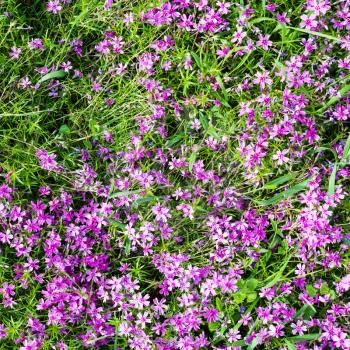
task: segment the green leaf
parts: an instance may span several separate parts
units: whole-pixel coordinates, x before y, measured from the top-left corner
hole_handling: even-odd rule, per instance
[[[199,119],[202,126],[205,131],[207,131],[209,126],[209,123],[207,117],[201,112],[199,112]]]
[[[329,151],[333,153],[335,161],[336,160],[338,159],[338,155],[336,151],[334,149],[327,147],[321,147],[312,152],[313,153],[319,153],[325,151]]]
[[[333,170],[329,179],[328,191],[328,195],[333,195],[335,192],[335,184],[337,169],[337,164],[334,164],[334,166]]]
[[[267,17],[260,17],[255,19],[254,19],[249,22],[249,23],[254,24],[266,21],[275,21],[273,22],[277,21],[273,18]]]
[[[243,279],[239,279],[236,283],[237,287],[240,289],[244,288],[245,285],[245,281]]]
[[[282,176],[267,183],[262,187],[265,189],[273,189],[277,188],[277,186],[286,182],[294,178],[295,177],[291,174],[287,174],[287,175]]]
[[[342,240],[344,243],[350,245],[350,239],[345,237],[343,237]]]
[[[177,143],[184,138],[185,134],[186,133],[180,133],[178,134],[177,134],[170,139],[168,141],[166,144],[167,147],[170,147]]]
[[[227,91],[223,82],[220,76],[216,76],[216,79],[219,85],[224,96],[226,103],[228,100],[228,98]]]
[[[286,28],[290,29],[307,34],[308,34],[324,38],[331,40],[340,42],[341,40],[338,38],[328,34],[326,34],[319,32],[314,31],[300,28],[294,27],[286,26]]]
[[[335,300],[337,296],[336,292],[334,290],[330,289],[328,294],[330,295],[330,299],[333,300]]]
[[[306,188],[308,183],[310,180],[308,179],[294,186],[289,189],[275,195],[271,198],[267,200],[261,200],[263,201],[257,200],[253,200],[256,202],[261,205],[265,206],[277,204],[278,203],[284,199],[286,199],[295,194],[301,191]]]
[[[237,341],[231,344],[233,347],[240,347],[240,346],[242,347],[246,345],[244,341],[245,340],[241,340]]]
[[[324,106],[317,110],[316,113],[320,113],[324,111],[329,107],[339,101],[350,89],[350,84],[348,84],[346,85],[338,91],[340,95],[341,96],[333,96],[328,102],[324,104]]]
[[[248,279],[245,284],[247,288],[251,291],[253,291],[257,288],[259,281],[257,279],[253,278],[249,279]]]
[[[111,199],[119,197],[128,195],[132,194],[136,194],[144,191],[142,190],[125,190],[127,191],[123,191],[112,193],[109,194],[109,198],[111,198]]]
[[[220,327],[220,323],[216,322],[212,322],[208,324],[209,331],[213,333],[214,332]]]
[[[216,307],[218,311],[222,312],[224,308],[222,303],[220,299],[221,298],[216,297],[215,301]]]
[[[300,316],[304,317],[302,318],[308,320],[316,313],[316,309],[310,303],[306,303],[308,304],[303,305],[300,309],[294,316],[295,319],[299,317]]]
[[[89,121],[89,125],[92,135],[95,136],[99,133],[101,128],[100,127],[100,126],[96,120],[94,119],[90,119]]]
[[[348,159],[350,151],[350,133],[347,139],[346,143],[343,150],[343,154],[341,160],[342,163],[346,162],[347,158]]]
[[[192,172],[194,162],[195,162],[197,155],[195,152],[192,152],[189,158],[189,171]]]
[[[191,52],[191,55],[194,59],[199,69],[200,68],[202,71],[203,69],[203,65],[201,59],[195,52]]]
[[[119,222],[113,219],[109,219],[109,221],[112,225],[110,226],[114,226],[119,228],[123,230],[125,230],[126,225]]]
[[[315,340],[319,338],[320,334],[316,333],[310,333],[312,334],[301,335],[303,336],[298,336],[288,337],[287,339],[294,342],[303,342],[313,340]]]
[[[306,290],[307,294],[311,297],[314,297],[317,293],[317,289],[315,288],[310,284],[306,285]]]
[[[246,294],[241,291],[238,291],[240,292],[236,292],[234,295],[234,298],[235,302],[240,303],[241,303],[245,300],[246,296]]]
[[[255,292],[250,292],[252,293],[248,293],[246,297],[248,303],[254,302],[255,301],[257,297],[257,293]]]
[[[62,70],[58,70],[58,71],[51,72],[43,76],[38,82],[38,83],[42,83],[48,80],[62,78],[67,74],[66,72]]]
[[[155,196],[149,195],[151,196],[147,196],[136,199],[132,204],[132,206],[137,207],[142,204],[152,202],[157,201],[160,199],[156,196]]]
[[[285,260],[283,265],[281,266],[280,270],[276,273],[274,277],[272,276],[270,276],[274,278],[271,281],[265,285],[264,288],[269,288],[273,286],[278,282],[281,280],[283,273],[289,262],[289,261],[293,254],[290,254]]]
[[[234,53],[241,50],[245,49],[245,47],[243,46],[239,46],[237,47],[236,47],[230,50],[228,53],[223,59],[220,63],[220,65],[221,65],[227,61],[233,53]]]
[[[125,240],[124,247],[126,255],[129,255],[131,250],[131,242],[129,238],[127,237]]]
[[[291,341],[287,339],[285,339],[285,343],[286,343],[288,349],[291,350],[297,350],[297,349],[292,341]]]
[[[63,124],[59,129],[59,133],[65,135],[71,134],[70,133],[71,131],[69,127],[67,126],[69,125]]]
[[[219,138],[220,140],[220,138],[214,127],[211,125],[210,124],[206,131],[209,135],[218,140]]]
[[[322,283],[320,289],[320,293],[321,295],[325,295],[329,293],[330,290],[327,284],[326,283]]]
[[[248,344],[247,350],[253,350],[259,343],[260,338],[259,337],[255,337],[249,345]]]

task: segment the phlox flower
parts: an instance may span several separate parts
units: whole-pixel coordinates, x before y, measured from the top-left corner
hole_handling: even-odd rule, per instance
[[[47,5],[47,11],[55,14],[59,13],[62,9],[62,7],[59,0],[51,0],[53,1],[49,1]]]
[[[269,49],[272,45],[272,41],[269,40],[270,36],[271,35],[266,35],[264,36],[260,34],[258,35],[259,39],[256,44],[258,45],[256,46],[261,46],[265,51]]]
[[[302,21],[300,24],[300,27],[309,30],[313,30],[317,27],[318,23],[318,22],[316,19],[316,14],[310,14],[309,16],[305,14],[299,17],[303,20]]]
[[[152,207],[152,211],[156,216],[156,220],[161,220],[159,221],[167,222],[168,218],[171,218],[171,214],[169,213],[170,209],[164,206],[163,206],[159,203],[156,204],[156,205]]]
[[[281,165],[285,163],[287,163],[291,160],[285,155],[289,153],[289,150],[281,150],[283,151],[278,150],[272,157],[272,159],[277,161],[277,165]]]
[[[272,79],[269,76],[269,72],[265,70],[264,71],[258,72],[255,74],[255,78],[253,81],[254,84],[259,85],[261,90],[265,89],[266,84],[268,86],[269,86],[273,83]]]
[[[14,60],[17,60],[22,52],[22,49],[14,46],[11,49],[11,50],[9,54],[10,58]]]

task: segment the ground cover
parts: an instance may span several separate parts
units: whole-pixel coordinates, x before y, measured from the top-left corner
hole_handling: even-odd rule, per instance
[[[350,349],[349,197],[350,31],[350,3],[346,1],[216,1],[207,0],[135,1],[85,0],[21,1],[7,0],[0,3],[1,46],[0,53],[0,349],[228,349]]]

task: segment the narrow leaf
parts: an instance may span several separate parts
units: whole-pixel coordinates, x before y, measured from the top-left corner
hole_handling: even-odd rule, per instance
[[[115,198],[128,195],[132,194],[136,194],[145,191],[143,190],[130,190],[128,191],[123,191],[112,193],[109,195],[109,198]]]
[[[350,147],[350,133],[347,139],[346,143],[343,150],[343,154],[341,160],[341,162],[346,162],[347,158],[349,157]]]
[[[310,333],[312,334],[308,334],[300,336],[288,337],[287,339],[294,342],[302,342],[306,341],[315,340],[319,338],[320,334],[316,333]]]
[[[238,340],[240,341],[237,341],[231,344],[233,347],[237,347],[241,346],[241,347],[246,345],[244,341],[242,340]]]
[[[247,350],[253,350],[259,343],[260,339],[259,337],[255,337],[252,342],[248,345]]]
[[[318,153],[326,151],[329,151],[333,153],[335,160],[339,159],[338,158],[338,155],[336,151],[334,149],[327,147],[321,147],[312,152],[313,153]]]
[[[333,195],[335,192],[335,182],[337,170],[337,164],[334,164],[334,166],[333,170],[329,179],[328,191],[328,195]]]
[[[309,178],[301,183],[298,184],[294,186],[289,189],[275,195],[271,198],[267,200],[259,201],[261,200],[254,200],[259,204],[265,206],[277,204],[278,203],[284,199],[286,199],[299,192],[306,188],[309,181]]]
[[[308,34],[324,38],[335,41],[340,42],[342,41],[338,38],[334,36],[327,34],[310,30],[294,27],[287,26],[286,28],[290,29],[307,34]]]
[[[295,320],[296,319],[300,316],[304,317],[302,318],[308,320],[316,313],[316,309],[311,304],[307,303],[308,304],[303,305],[299,310],[294,316]]]
[[[192,171],[194,162],[195,162],[197,155],[195,152],[192,152],[189,158],[189,171],[193,172]]]
[[[45,82],[45,81],[53,79],[63,78],[66,74],[66,72],[62,70],[58,70],[58,71],[51,72],[43,76],[38,82],[39,83]]]
[[[324,104],[325,105],[318,110],[317,109],[317,113],[323,112],[324,111],[329,107],[340,100],[350,89],[350,84],[349,84],[347,85],[346,85],[342,88],[339,91],[340,96],[333,96],[328,102]]]
[[[205,131],[207,131],[209,126],[209,123],[207,117],[201,112],[199,112],[199,119],[202,126]]]
[[[294,176],[290,174],[288,174],[283,176],[282,176],[267,183],[262,187],[265,189],[273,189],[277,188],[277,186],[286,182],[292,179],[293,179]]]
[[[169,140],[166,144],[167,147],[170,147],[177,143],[184,138],[185,134],[183,133],[179,133],[181,134],[177,134]]]
[[[132,204],[133,207],[137,207],[141,205],[142,204],[157,201],[160,199],[156,196],[144,196],[146,197],[142,197],[135,200]]]
[[[291,341],[287,339],[285,339],[285,343],[286,343],[288,349],[291,350],[297,350],[297,349],[292,341]]]

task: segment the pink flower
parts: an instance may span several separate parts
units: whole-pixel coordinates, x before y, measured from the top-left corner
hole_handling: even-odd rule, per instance
[[[230,329],[227,334],[227,340],[232,343],[238,341],[238,340],[242,338],[241,337],[239,330],[231,329]]]
[[[104,7],[106,11],[107,10],[110,10],[111,6],[112,6],[113,0],[106,0],[105,3]]]
[[[20,48],[18,48],[14,46],[11,49],[11,50],[9,54],[10,58],[14,60],[18,59],[22,51],[22,49]]]
[[[53,1],[49,1],[47,5],[47,11],[56,14],[62,10],[62,6],[60,5],[60,1],[58,0],[51,0]]]
[[[191,219],[195,218],[193,216],[194,211],[191,205],[187,204],[179,204],[176,208],[177,210],[181,210],[183,212],[184,216],[189,218]]]
[[[300,336],[302,335],[307,331],[307,327],[306,326],[302,320],[298,320],[296,323],[292,323],[291,325],[292,329],[292,332],[294,335],[297,334]]]
[[[242,27],[238,27],[236,31],[236,32],[233,33],[233,39],[232,37],[231,42],[239,44],[241,44],[243,40],[246,36],[247,35],[246,32],[244,32]]]
[[[216,5],[218,6],[218,13],[223,14],[224,14],[224,15],[229,13],[230,12],[229,8],[232,6],[231,3],[222,1],[217,1]]]
[[[136,324],[141,326],[142,330],[143,329],[145,328],[147,323],[151,323],[151,319],[149,317],[149,313],[147,312],[143,312],[145,313],[138,313],[137,316]]]
[[[272,41],[269,40],[270,36],[271,35],[266,35],[264,36],[260,34],[258,35],[259,39],[256,44],[258,45],[256,46],[261,46],[264,50],[268,50],[271,45],[272,47]]]
[[[287,155],[289,152],[289,150],[281,150],[283,151],[278,150],[272,157],[273,160],[277,160],[277,165],[281,165],[290,161],[290,158],[286,157],[286,153]]]
[[[21,79],[19,83],[20,86],[24,89],[25,89],[31,86],[32,84],[32,83],[28,77],[25,77]]]
[[[68,62],[64,62],[61,64],[61,68],[66,72],[69,72],[73,67],[70,61],[66,61]]]
[[[270,86],[273,82],[271,78],[269,78],[269,73],[265,70],[261,72],[257,72],[255,75],[255,79],[253,81],[254,84],[260,85],[260,89],[264,89],[266,85]]]
[[[167,218],[171,218],[171,214],[169,212],[169,208],[160,205],[162,204],[158,203],[156,205],[152,207],[152,211],[156,216],[156,220],[161,220],[159,221],[167,222]]]
[[[0,339],[3,339],[7,337],[8,335],[9,328],[5,328],[4,324],[0,324]]]
[[[318,25],[318,21],[314,19],[317,17],[315,14],[312,14],[308,16],[304,14],[305,15],[300,16],[300,17],[302,20],[301,24],[300,22],[300,27],[302,28],[306,27],[304,28],[308,30],[312,30],[316,29],[317,25]]]
[[[218,49],[216,52],[217,56],[221,58],[225,58],[230,51],[230,48],[229,47],[225,47],[221,49]]]

